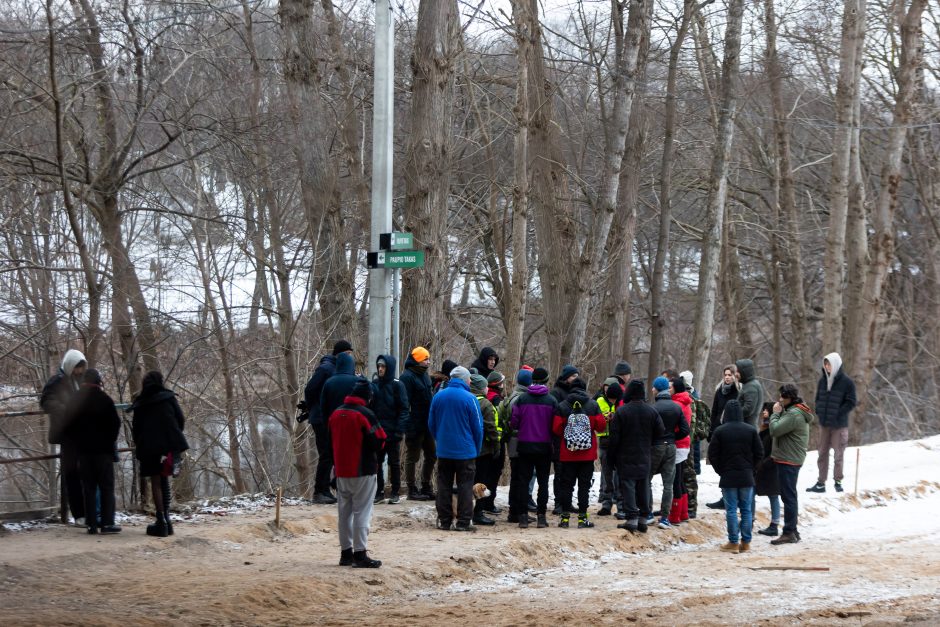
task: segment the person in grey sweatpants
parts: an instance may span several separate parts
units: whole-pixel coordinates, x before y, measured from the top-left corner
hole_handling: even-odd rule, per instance
[[[358,568],[379,568],[381,561],[369,558],[367,551],[367,543],[377,483],[377,455],[382,449],[386,440],[386,435],[375,415],[367,406],[372,394],[371,383],[360,377],[343,403],[330,415],[328,423],[331,438],[336,478],[338,509],[338,527],[341,550],[340,565]]]

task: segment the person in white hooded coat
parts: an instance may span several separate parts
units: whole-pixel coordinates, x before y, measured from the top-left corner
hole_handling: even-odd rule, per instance
[[[833,473],[834,487],[837,492],[842,492],[844,452],[848,443],[848,429],[849,415],[857,403],[855,382],[843,371],[841,356],[835,352],[825,356],[823,362],[822,375],[818,383],[815,404],[816,413],[819,420],[820,430],[818,442],[818,479],[815,485],[806,490],[810,492],[824,493],[829,469],[829,450],[833,450]]]

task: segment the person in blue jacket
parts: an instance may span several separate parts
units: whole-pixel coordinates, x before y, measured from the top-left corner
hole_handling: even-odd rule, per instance
[[[483,439],[483,421],[478,402],[470,390],[470,374],[467,369],[459,366],[451,371],[448,385],[434,396],[431,403],[428,421],[428,429],[436,444],[438,463],[438,479],[436,501],[439,529],[450,530],[454,517],[452,485],[457,485],[457,506],[455,531],[475,531],[472,521],[474,503],[472,491],[475,473],[475,459],[480,455]]]

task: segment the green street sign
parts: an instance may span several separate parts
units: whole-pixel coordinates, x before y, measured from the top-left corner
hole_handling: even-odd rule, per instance
[[[407,251],[414,248],[414,236],[410,233],[396,232],[380,234],[379,241],[379,249],[389,251]]]
[[[375,253],[369,252],[367,258],[367,264],[369,268],[409,268],[424,267],[425,261],[424,251],[402,251],[394,252],[380,251]]]

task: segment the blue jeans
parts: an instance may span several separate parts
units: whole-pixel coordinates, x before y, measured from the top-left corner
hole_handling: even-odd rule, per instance
[[[792,534],[797,532],[798,516],[798,508],[797,481],[801,466],[780,463],[776,463],[780,493],[784,508],[784,521],[783,534]]]
[[[778,495],[768,495],[771,511],[771,522],[774,524],[779,524],[781,519],[781,503],[780,499]]]
[[[743,487],[741,488],[721,488],[726,507],[726,519],[729,543],[738,543],[739,533],[741,541],[750,543],[752,538],[753,511],[752,507],[754,487]],[[741,519],[739,524],[738,511],[739,507],[741,512]]]

